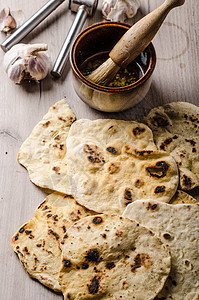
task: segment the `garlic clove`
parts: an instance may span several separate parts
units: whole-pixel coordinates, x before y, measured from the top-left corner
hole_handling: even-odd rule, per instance
[[[0,11],[0,30],[5,33],[12,33],[12,31],[21,26],[24,22],[25,18],[24,14],[22,10],[11,11],[10,9],[5,8]]]
[[[134,17],[136,15],[137,11],[140,6],[140,0],[104,0],[102,4],[102,13],[104,17],[108,20],[114,21],[118,21],[122,22],[126,20],[125,19]]]
[[[14,18],[11,14],[10,9],[9,12],[7,16],[5,17],[4,24],[4,28],[1,30],[6,33],[11,31],[15,29],[16,29],[16,22]]]
[[[26,46],[25,44],[16,44],[18,45],[14,45],[10,50],[5,53],[3,61],[3,66],[6,72],[8,72],[9,67],[14,64],[14,62],[20,58],[23,58]]]
[[[28,72],[29,73],[31,78],[37,81],[44,79],[47,76],[49,68],[48,69],[49,61],[49,60],[46,55],[47,54],[39,53],[38,52],[37,56],[31,56],[27,59],[26,64],[27,64],[26,68],[26,72]]]
[[[136,15],[138,10],[140,6],[140,0],[134,0],[132,3],[132,0],[128,1],[130,0],[126,0],[127,2],[127,8],[125,12],[127,17],[128,18],[132,18]]]
[[[11,68],[8,69],[8,77],[17,84],[20,84],[23,79],[25,74],[25,70],[24,61],[23,59],[18,59]]]
[[[103,0],[102,7],[102,13],[105,18],[108,19],[108,17],[111,11],[114,7],[116,2],[116,0],[105,0],[104,2]]]
[[[22,79],[26,79],[38,81],[46,77],[51,66],[50,59],[46,51],[48,48],[47,44],[18,44],[14,46],[5,54],[3,64],[4,68],[8,75],[10,79],[17,83],[21,83]]]

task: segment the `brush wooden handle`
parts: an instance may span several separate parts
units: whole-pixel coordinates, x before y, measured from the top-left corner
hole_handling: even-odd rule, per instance
[[[125,67],[139,55],[148,45],[151,41],[159,29],[170,10],[175,7],[180,6],[184,4],[185,0],[166,0],[162,5],[140,20],[126,32],[112,50],[109,55],[112,60],[120,67]]]

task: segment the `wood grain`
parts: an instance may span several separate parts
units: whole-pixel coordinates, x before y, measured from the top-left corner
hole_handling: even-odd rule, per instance
[[[1,173],[0,178],[1,187],[0,192],[0,202],[1,206],[0,217],[0,299],[13,300],[48,300],[62,299],[61,295],[55,294],[37,282],[29,278],[10,246],[10,238],[20,226],[32,217],[35,209],[46,195],[29,181],[26,170],[17,163],[16,158],[19,147],[29,134],[34,126],[55,102],[65,97],[78,119],[83,118],[95,119],[100,118],[112,118],[128,120],[134,120],[145,115],[155,106],[174,101],[188,101],[199,106],[199,44],[199,17],[199,7],[194,0],[188,0],[184,6],[173,10],[167,18],[153,42],[156,49],[158,60],[151,88],[144,100],[133,108],[121,113],[103,113],[91,109],[78,98],[73,89],[71,79],[71,71],[68,63],[63,78],[54,81],[50,76],[38,85],[14,85],[7,77],[1,65],[0,80],[0,158]],[[24,43],[45,42],[49,45],[52,61],[54,62],[75,15],[68,10],[68,2],[65,2],[31,33],[24,39]],[[27,19],[47,1],[43,0],[26,1],[2,0],[0,10],[4,7],[9,7],[14,10],[22,9]],[[164,2],[161,0],[141,0],[141,7],[135,19],[126,21],[132,24],[143,16],[157,7]],[[99,9],[94,17],[86,21],[85,27],[103,19]],[[2,62],[4,53],[0,49],[0,61]],[[193,192],[195,196],[199,194],[198,190]],[[1,33],[0,38],[4,40],[5,36]]]

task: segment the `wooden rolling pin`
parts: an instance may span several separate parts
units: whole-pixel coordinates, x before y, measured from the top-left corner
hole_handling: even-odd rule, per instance
[[[101,85],[105,85],[109,83],[114,77],[121,67],[124,68],[138,56],[149,44],[159,29],[167,15],[174,7],[180,6],[184,4],[185,0],[166,0],[162,5],[150,13],[140,20],[127,31],[122,37],[109,54],[109,58],[86,78],[91,81],[97,84]]]

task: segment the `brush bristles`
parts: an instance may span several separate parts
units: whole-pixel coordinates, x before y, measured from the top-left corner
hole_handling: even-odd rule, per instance
[[[114,63],[114,61],[110,58],[109,58],[101,65],[89,75],[88,75],[87,79],[97,84],[101,85],[105,85],[109,83],[114,77],[118,71],[119,71],[120,67]]]

